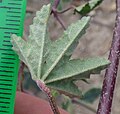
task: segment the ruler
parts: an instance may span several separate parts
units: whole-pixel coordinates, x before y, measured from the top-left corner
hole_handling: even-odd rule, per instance
[[[18,73],[19,61],[18,57],[14,52],[12,49],[12,44],[11,46],[10,38],[11,34],[15,34],[19,36],[22,36],[23,30],[24,19],[25,15],[26,5],[26,0],[0,0],[0,114],[13,114],[14,112],[14,107],[15,97],[17,82]]]

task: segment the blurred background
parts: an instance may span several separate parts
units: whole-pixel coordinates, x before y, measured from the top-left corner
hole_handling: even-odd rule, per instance
[[[115,22],[116,10],[115,0],[105,0],[102,4],[89,14],[92,18],[90,23],[90,27],[88,28],[86,33],[80,40],[78,45],[74,51],[73,54],[73,58],[81,58],[90,57],[101,56],[108,57],[109,51],[111,45],[113,34],[113,30]],[[58,105],[67,110],[72,114],[95,114],[95,110],[97,109],[97,104],[98,106],[100,92],[102,85],[104,75],[104,71],[102,71],[100,75],[94,75],[89,79],[87,83],[82,81],[78,81],[77,84],[86,96],[79,102],[76,102],[72,101],[68,98],[55,92],[52,93],[56,96],[56,97]],[[28,0],[27,7],[27,11],[25,23],[25,27],[24,36],[27,38],[29,34],[29,25],[32,24],[32,20],[35,15],[35,12],[40,9],[43,5],[49,3],[49,0]],[[31,80],[30,75],[26,67],[24,74],[23,87],[24,91],[30,92],[30,94],[40,97],[47,100],[45,94],[39,91],[34,82]],[[56,40],[61,34],[62,36],[63,29],[61,26],[51,14],[51,16],[49,22],[49,29],[51,40]],[[118,75],[115,92],[112,110],[112,114],[120,114],[120,109],[118,108],[120,105],[120,77],[118,72]],[[79,19],[80,19],[80,15],[76,14],[75,16],[73,10],[71,10],[66,12],[63,14],[59,14],[62,19],[66,27],[73,22],[74,22]],[[61,5],[60,10],[68,7],[71,5],[79,6],[85,2],[84,0],[63,0],[62,4]]]

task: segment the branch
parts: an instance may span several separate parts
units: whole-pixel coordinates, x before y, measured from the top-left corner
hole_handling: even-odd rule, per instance
[[[72,6],[70,6],[67,8],[61,11],[57,11],[58,14],[62,14],[72,9],[75,9],[75,7],[71,5]]]
[[[117,74],[118,67],[119,63],[120,49],[120,0],[116,0],[117,14],[116,18],[116,22],[114,31],[112,44],[109,56],[109,61],[110,59],[111,63],[108,67],[106,71],[104,80],[102,90],[101,96],[97,112],[97,114],[109,114],[111,113],[111,109],[113,97],[115,85]]]
[[[62,20],[56,12],[53,12],[54,16],[56,19],[60,24],[65,31],[66,29],[66,28]]]
[[[51,14],[53,14],[56,19],[60,24],[64,30],[66,29],[64,24],[62,20],[59,16],[58,13],[57,8],[60,2],[60,0],[55,0],[53,5],[52,8]]]
[[[23,91],[22,84],[23,78],[22,80],[23,76],[22,78],[23,72],[25,65],[23,62],[20,62],[20,66],[18,74],[18,89],[19,91]]]
[[[36,81],[37,85],[47,96],[52,110],[54,114],[60,114],[59,110],[58,109],[57,105],[54,98],[51,93],[50,89],[42,82],[39,80],[40,81]]]
[[[60,0],[55,0],[54,4],[53,5],[53,6],[56,10],[60,2]]]

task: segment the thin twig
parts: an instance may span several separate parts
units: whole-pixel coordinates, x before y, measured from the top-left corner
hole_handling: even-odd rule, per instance
[[[23,91],[22,84],[23,79],[22,78],[24,67],[25,65],[21,60],[20,65],[20,66],[18,74],[18,89],[19,91]]]
[[[54,98],[51,93],[50,89],[42,82],[39,80],[37,81],[36,82],[37,86],[47,95],[51,108],[54,114],[60,114],[59,110],[58,109],[57,105]]]
[[[53,14],[56,19],[60,24],[63,28],[65,30],[66,30],[65,26],[62,20],[59,16],[57,12],[58,12],[57,9],[58,6],[60,2],[60,0],[55,0],[54,5],[53,3],[51,14]]]
[[[60,2],[60,0],[55,0],[54,4],[53,5],[53,6],[56,10]]]
[[[75,9],[75,6],[72,5],[67,8],[61,11],[56,11],[58,14],[62,14],[72,9]]]
[[[111,63],[108,67],[106,71],[104,80],[102,90],[101,96],[97,112],[97,114],[109,114],[111,113],[111,109],[113,98],[114,91],[115,85],[117,74],[118,67],[119,63],[120,49],[120,0],[116,0],[117,11],[116,22],[114,31],[112,44],[109,56],[109,59]]]
[[[26,42],[28,38],[28,37],[26,33],[24,31],[23,36],[23,38]]]
[[[23,78],[23,74],[25,65],[21,60],[20,65],[20,66],[18,74],[18,90],[24,92],[22,85]],[[24,31],[23,38],[23,39],[27,41],[27,36]]]
[[[62,20],[59,15],[55,12],[53,12],[54,16],[56,19],[60,24],[65,31],[66,29],[66,28]]]

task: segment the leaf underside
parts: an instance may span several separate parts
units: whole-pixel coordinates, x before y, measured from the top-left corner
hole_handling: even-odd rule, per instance
[[[91,0],[85,4],[82,5],[75,8],[75,12],[76,11],[82,15],[86,15],[87,14],[95,8],[101,3],[102,3],[103,0]]]
[[[90,77],[90,74],[99,73],[103,69],[109,64],[109,61],[104,58],[94,58],[82,60],[78,59],[76,60],[70,60],[70,57],[74,49],[72,48],[73,46],[83,34],[88,26],[89,21],[91,17],[84,17],[73,24],[72,23],[59,39],[54,42],[51,41],[48,34],[48,21],[50,14],[51,10],[51,6],[49,5],[45,5],[41,10],[36,13],[36,17],[34,18],[33,23],[30,27],[30,33],[29,37],[27,41],[25,41],[21,38],[15,35],[12,35],[11,41],[13,45],[13,49],[19,56],[20,60],[22,60],[28,67],[31,74],[33,80],[40,80],[46,84],[46,85],[63,93],[72,96],[81,96],[81,92],[78,87],[74,84],[74,81],[82,79],[86,79]]]

